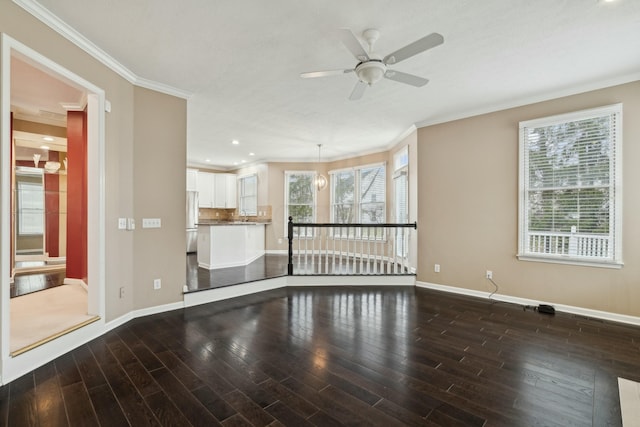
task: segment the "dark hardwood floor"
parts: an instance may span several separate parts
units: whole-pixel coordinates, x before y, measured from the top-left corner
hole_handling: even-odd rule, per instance
[[[640,382],[640,328],[566,314],[546,315],[516,306],[410,287],[325,287],[321,288],[287,288],[136,319],[0,388],[0,426],[48,425],[53,426],[129,425],[260,426],[350,425],[367,426],[621,426],[617,376]]]
[[[197,253],[187,253],[187,260],[186,271],[187,279],[187,292],[195,292],[210,289],[229,286],[288,275],[287,274],[288,257],[285,255],[267,254],[246,266],[234,267],[210,270],[198,267],[197,257]]]
[[[34,273],[18,274],[14,276],[14,281],[10,286],[10,298],[11,298],[51,288],[62,285],[66,276],[66,272],[63,270],[61,271],[46,273]]]

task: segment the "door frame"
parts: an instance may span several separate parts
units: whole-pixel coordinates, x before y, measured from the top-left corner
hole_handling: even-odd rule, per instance
[[[0,276],[0,384],[5,384],[43,364],[90,340],[104,331],[105,323],[105,158],[105,94],[104,90],[2,32],[0,50],[0,202]],[[9,351],[10,330],[10,297],[9,292],[11,268],[10,263],[10,238],[11,234],[10,211],[10,176],[11,172],[10,155],[11,138],[10,113],[11,98],[10,71],[12,55],[17,55],[49,74],[84,90],[87,94],[87,222],[88,313],[99,316],[100,320],[12,358]]]

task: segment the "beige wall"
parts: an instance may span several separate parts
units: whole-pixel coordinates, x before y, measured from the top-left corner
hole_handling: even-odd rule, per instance
[[[185,230],[186,176],[185,172],[186,156],[186,101],[181,99],[142,88],[136,87],[134,93],[134,209],[137,226],[134,235],[134,307],[138,309],[182,301],[183,287],[186,283],[186,235]],[[157,229],[142,228],[142,218],[160,218],[163,226]],[[153,279],[161,279],[162,286],[160,290],[153,290]]]
[[[484,277],[486,269],[492,270],[500,294],[640,317],[640,192],[637,187],[640,182],[640,143],[640,82],[628,84],[418,129],[418,157],[419,205],[418,213],[419,259],[418,280],[479,291],[492,292],[494,287]],[[613,269],[521,261],[516,258],[518,233],[518,125],[520,121],[612,104],[623,102],[623,255],[625,263],[623,269]],[[434,263],[441,264],[441,273],[434,273]]]
[[[106,114],[104,155],[105,219],[106,229],[105,254],[105,292],[106,320],[110,321],[135,309],[181,300],[180,290],[185,280],[184,265],[184,214],[186,147],[186,101],[137,88],[10,1],[0,1],[0,32],[4,33],[104,90],[111,105],[111,112]],[[161,217],[163,228],[151,237],[150,230],[142,230],[140,224],[142,216]],[[135,217],[138,226],[135,231],[117,230],[118,217]],[[163,280],[163,289],[154,293],[148,280],[157,273]],[[154,170],[164,172],[151,183],[148,174],[152,160]],[[125,298],[120,298],[119,287],[125,287]]]

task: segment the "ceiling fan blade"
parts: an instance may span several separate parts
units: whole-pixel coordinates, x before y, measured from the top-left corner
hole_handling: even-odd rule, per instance
[[[386,70],[384,77],[388,79],[403,83],[417,87],[421,87],[427,84],[429,80],[418,76],[393,70]]]
[[[362,62],[369,60],[369,56],[363,46],[350,29],[346,28],[339,29],[342,42],[349,51],[353,54],[355,58]]]
[[[357,100],[361,99],[368,85],[367,83],[360,81],[359,80],[356,84],[349,97],[350,100]]]
[[[432,33],[384,57],[383,62],[385,64],[394,64],[404,60],[422,52],[437,46],[444,42],[443,36],[437,33]]]
[[[352,69],[345,69],[341,70],[334,70],[318,71],[301,73],[300,76],[303,78],[309,78],[324,77],[329,76],[346,74],[355,71]]]

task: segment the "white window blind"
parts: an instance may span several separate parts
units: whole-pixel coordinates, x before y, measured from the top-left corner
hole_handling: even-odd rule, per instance
[[[42,183],[23,181],[17,181],[17,188],[18,205],[20,209],[18,213],[18,231],[19,235],[42,235],[44,232],[44,195]]]
[[[519,257],[536,257],[551,260],[584,263],[621,264],[620,219],[621,187],[621,169],[620,165],[622,105],[612,106],[520,123],[520,177],[521,185],[520,208]]]
[[[334,173],[330,175],[332,196],[332,212],[331,214],[332,222],[339,223],[354,223],[355,209],[354,203],[355,199],[355,170],[347,170]]]
[[[359,182],[360,186],[359,197],[359,222],[368,224],[385,223],[386,184],[385,169],[384,164],[380,166],[361,168]]]

